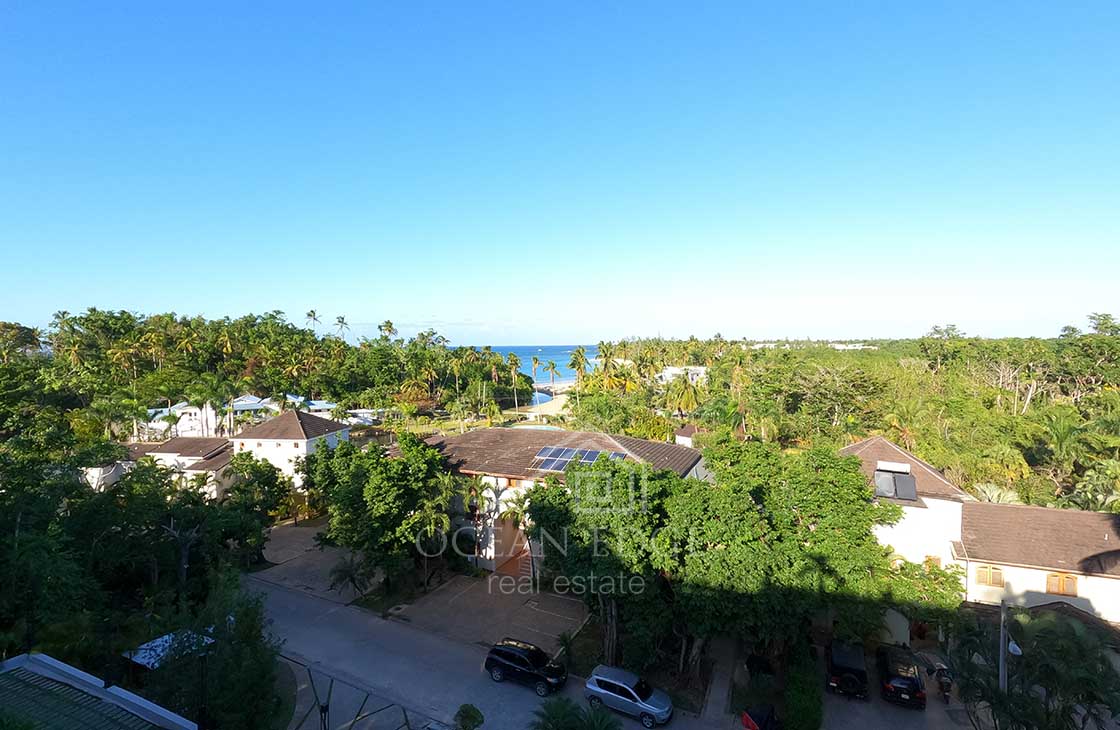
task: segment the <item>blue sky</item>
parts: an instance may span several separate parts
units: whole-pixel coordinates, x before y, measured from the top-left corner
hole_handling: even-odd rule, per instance
[[[433,326],[459,344],[578,342],[637,335],[820,338],[918,335],[940,321],[985,335],[1051,334],[1091,312],[1120,310],[1120,3],[1053,3],[423,3],[71,3],[15,1],[0,7],[0,318],[44,325],[54,311],[97,307],[223,316],[280,309],[299,322],[308,308],[346,317],[362,335],[388,317],[405,332]]]

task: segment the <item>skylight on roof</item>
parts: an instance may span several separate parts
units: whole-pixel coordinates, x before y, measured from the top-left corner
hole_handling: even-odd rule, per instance
[[[539,449],[535,458],[541,462],[533,468],[544,471],[550,471],[563,472],[569,464],[574,463],[592,464],[601,455],[605,455],[612,460],[626,459],[626,452],[612,452],[590,449],[578,449],[566,447],[556,447],[550,446]]]

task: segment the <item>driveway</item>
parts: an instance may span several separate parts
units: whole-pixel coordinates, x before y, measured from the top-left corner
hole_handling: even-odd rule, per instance
[[[554,655],[559,649],[558,637],[565,632],[574,635],[586,620],[587,610],[582,598],[546,593],[522,593],[516,589],[526,584],[510,580],[508,576],[492,575],[487,578],[456,576],[432,592],[393,614],[393,618],[439,635],[488,647],[502,638],[512,637],[535,644]]]
[[[823,730],[958,730],[970,727],[969,721],[962,705],[954,699],[949,706],[944,704],[936,687],[927,683],[927,696],[929,700],[925,711],[898,706],[882,700],[873,686],[869,700],[865,701],[847,698],[840,695],[825,693]]]
[[[319,548],[315,541],[315,536],[326,528],[326,517],[301,522],[297,525],[285,524],[272,528],[264,550],[265,559],[275,565],[252,574],[257,580],[304,592],[325,600],[345,604],[358,597],[349,587],[338,591],[330,588],[330,570],[347,554],[345,550],[333,547]]]
[[[487,650],[479,645],[450,640],[402,622],[381,619],[370,612],[263,581],[255,574],[244,577],[247,589],[262,593],[272,630],[284,640],[283,655],[321,675],[335,677],[337,686],[348,685],[346,707],[354,704],[353,692],[368,692],[380,702],[401,706],[411,718],[428,717],[449,725],[458,707],[466,702],[476,705],[484,713],[486,730],[526,730],[542,700],[528,687],[492,682],[482,668]],[[678,713],[670,727],[679,730],[710,728],[727,729],[727,724],[707,725],[684,713]],[[582,681],[573,677],[563,693],[582,707]],[[641,727],[635,720],[622,718],[624,730],[636,730]]]

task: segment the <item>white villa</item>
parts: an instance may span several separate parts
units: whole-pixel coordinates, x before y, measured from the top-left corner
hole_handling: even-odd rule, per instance
[[[290,410],[263,423],[249,427],[232,438],[233,453],[250,452],[257,458],[269,461],[283,473],[292,477],[296,487],[301,486],[301,480],[295,469],[296,459],[309,455],[322,448],[335,448],[340,442],[349,440],[351,426],[302,411]]]
[[[972,603],[998,606],[1003,599],[1010,604],[1031,607],[1057,603],[1067,605],[1108,622],[1120,622],[1120,515],[1076,510],[979,502],[948,481],[937,469],[882,437],[873,437],[841,449],[842,454],[859,457],[862,469],[873,483],[877,497],[901,505],[904,517],[897,524],[877,530],[878,539],[908,561],[960,566],[964,571],[964,599]]]

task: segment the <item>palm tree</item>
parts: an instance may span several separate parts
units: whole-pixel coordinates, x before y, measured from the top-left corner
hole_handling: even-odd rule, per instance
[[[531,363],[532,377],[535,383],[538,368],[541,366],[541,359],[535,355],[531,357]]]
[[[578,346],[573,351],[568,365],[576,374],[576,387],[577,407],[579,403],[580,390],[582,385],[582,381],[586,373],[589,362],[586,355],[586,349],[582,346]]]
[[[685,372],[670,382],[666,395],[666,401],[668,406],[681,416],[696,410],[699,406],[701,395],[699,388]]]
[[[553,696],[543,702],[534,714],[534,719],[529,726],[530,730],[579,730],[581,721],[581,710],[573,701],[566,697],[560,696]]]
[[[544,369],[547,374],[548,372],[550,379],[550,389],[554,390],[555,378],[559,373],[558,367],[555,361],[549,360]]]
[[[335,326],[339,336],[342,337],[344,332],[349,330],[350,328],[343,315],[336,316]]]
[[[394,325],[390,320],[386,320],[377,326],[380,334],[383,339],[389,339],[397,334],[397,330]]]
[[[314,329],[314,325],[320,324],[320,317],[316,309],[312,309],[307,312],[305,316],[306,320],[306,324],[312,329]]]
[[[1013,490],[989,483],[981,483],[973,486],[972,490],[977,499],[984,502],[1006,504],[1022,504],[1022,501],[1017,493]]]
[[[520,359],[516,354],[511,352],[507,357],[507,364],[510,370],[511,376],[511,383],[513,392],[515,411],[519,410],[517,395],[517,381],[518,371],[521,365]]]
[[[348,587],[358,596],[363,595],[368,587],[370,580],[369,572],[364,564],[352,550],[349,555],[342,558],[330,571],[330,589],[340,591]]]

